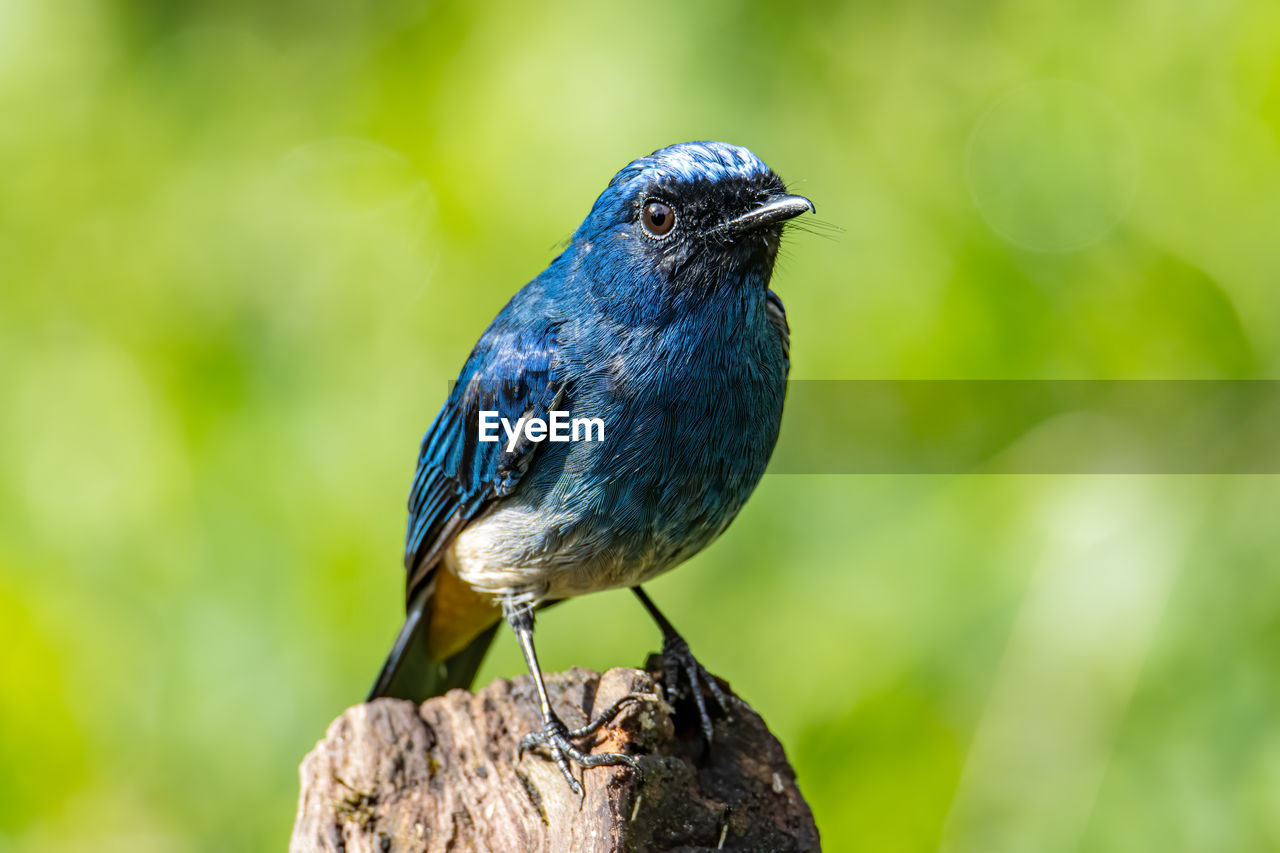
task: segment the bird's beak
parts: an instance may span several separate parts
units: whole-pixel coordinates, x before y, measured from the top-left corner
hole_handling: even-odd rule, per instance
[[[810,200],[802,196],[788,195],[779,195],[771,198],[760,206],[740,216],[725,222],[717,229],[733,234],[741,234],[788,220],[807,212],[816,213],[816,209]]]

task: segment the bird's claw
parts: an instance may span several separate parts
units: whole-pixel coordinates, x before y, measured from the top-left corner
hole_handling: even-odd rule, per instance
[[[701,728],[708,745],[713,741],[713,727],[703,688],[704,683],[718,706],[725,714],[727,720],[732,721],[729,699],[716,680],[694,657],[686,641],[677,634],[671,634],[664,640],[662,655],[664,674],[664,687],[669,701],[673,701],[680,688],[681,674],[687,682],[699,715]]]
[[[544,720],[544,729],[540,732],[533,732],[524,736],[519,743],[518,753],[521,757],[527,751],[540,747],[545,748],[566,779],[572,791],[581,797],[583,793],[582,787],[572,774],[569,762],[571,760],[580,767],[587,768],[609,765],[626,765],[639,772],[640,768],[639,762],[632,756],[621,753],[609,752],[593,754],[581,751],[572,743],[592,736],[602,727],[613,721],[627,703],[634,701],[653,700],[658,698],[647,694],[627,694],[616,701],[584,726],[570,731],[558,717],[552,715]]]

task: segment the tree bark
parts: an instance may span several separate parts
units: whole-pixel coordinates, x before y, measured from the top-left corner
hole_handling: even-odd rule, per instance
[[[405,700],[383,699],[350,708],[331,724],[325,737],[303,761],[300,770],[302,788],[291,851],[525,851],[818,851],[817,829],[781,747],[758,715],[731,694],[731,714],[715,716],[714,745],[706,748],[692,701],[683,697],[674,709],[660,701],[633,702],[587,744],[592,752],[619,751],[638,757],[642,773],[621,765],[582,770],[583,798],[573,793],[553,762],[540,753],[516,754],[520,736],[542,728],[532,683],[526,675],[513,681],[497,680],[474,695],[458,689],[417,706]],[[577,727],[627,693],[659,694],[660,670],[656,657],[647,671],[617,668],[602,675],[578,668],[546,677],[552,703],[569,727]]]

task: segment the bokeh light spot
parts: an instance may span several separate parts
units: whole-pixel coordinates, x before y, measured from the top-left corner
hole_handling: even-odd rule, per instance
[[[1030,250],[1052,252],[1079,250],[1100,241],[1122,221],[1133,201],[1139,174],[1139,156],[1129,125],[1115,104],[1093,88],[1069,80],[1046,80],[1025,85],[998,99],[978,121],[968,147],[966,172],[971,194],[985,222],[1005,240]]]

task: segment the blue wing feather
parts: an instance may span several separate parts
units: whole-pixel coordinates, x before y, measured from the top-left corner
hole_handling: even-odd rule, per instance
[[[409,514],[404,557],[409,601],[460,529],[483,512],[489,503],[513,491],[540,445],[523,442],[508,453],[504,433],[498,442],[479,442],[478,431],[479,411],[495,411],[513,423],[522,416],[544,417],[563,388],[557,373],[559,350],[556,325],[546,308],[541,279],[537,279],[518,292],[497,316],[472,351],[446,401],[423,438],[408,504]]]

